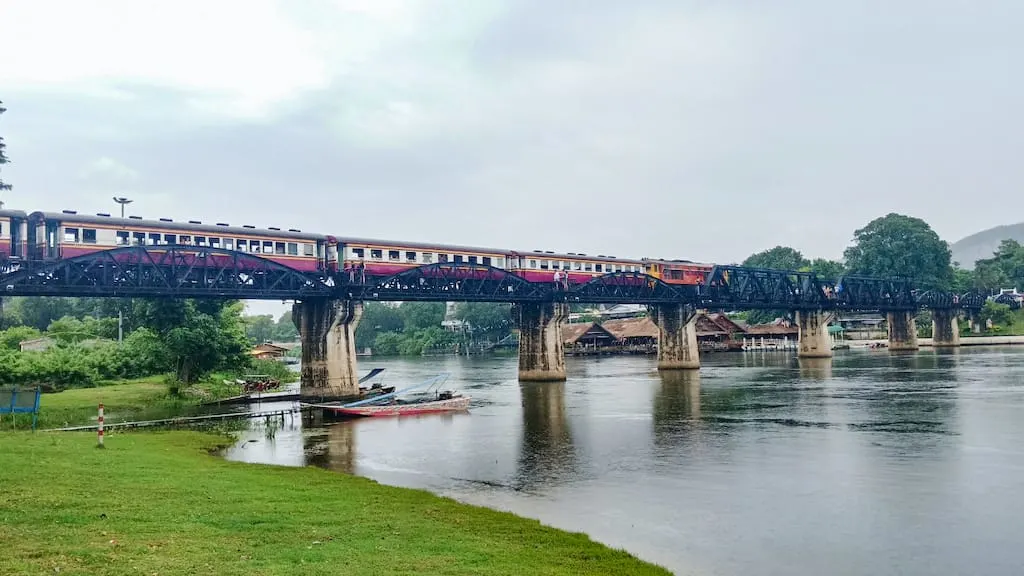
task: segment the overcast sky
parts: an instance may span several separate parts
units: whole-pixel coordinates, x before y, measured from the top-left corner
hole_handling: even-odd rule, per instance
[[[0,2],[0,98],[9,110],[0,121],[12,163],[2,177],[16,187],[2,196],[8,208],[114,212],[113,194],[134,198],[131,214],[284,227],[346,235],[532,249],[731,262],[778,244],[795,246],[808,256],[838,258],[857,227],[891,211],[922,217],[950,242],[986,227],[1024,220],[1022,86],[1024,2],[1017,0],[771,0],[522,0],[107,1],[7,0]]]

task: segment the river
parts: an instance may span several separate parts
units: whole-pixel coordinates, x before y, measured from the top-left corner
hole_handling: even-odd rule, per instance
[[[873,574],[1018,574],[1024,561],[1024,444],[1024,348],[988,347],[900,355],[882,350],[840,350],[832,361],[799,361],[789,353],[725,353],[704,355],[701,372],[658,375],[651,357],[567,358],[568,380],[564,383],[519,384],[514,357],[361,359],[361,370],[384,366],[386,384],[402,387],[441,372],[451,372],[450,384],[474,398],[469,414],[400,418],[375,418],[303,428],[301,417],[287,418],[269,430],[258,420],[226,454],[231,459],[289,465],[316,465],[394,485],[425,489],[466,502],[506,510],[564,529],[580,532],[682,574],[714,575]]]

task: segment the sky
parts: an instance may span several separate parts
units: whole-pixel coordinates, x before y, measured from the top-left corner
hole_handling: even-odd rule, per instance
[[[1018,72],[1024,49],[1017,27],[1024,17],[1024,3],[1013,0],[912,0],[890,1],[750,0],[458,0],[240,0],[153,2],[122,0],[5,0],[0,3],[0,99],[8,109],[0,121],[10,160],[1,177],[15,187],[0,196],[8,209],[116,212],[113,195],[132,198],[131,215],[291,228],[349,236],[730,263],[776,245],[794,246],[809,257],[840,258],[856,229],[891,211],[921,217],[949,242],[989,227],[1023,220],[1022,170],[1024,80]]]

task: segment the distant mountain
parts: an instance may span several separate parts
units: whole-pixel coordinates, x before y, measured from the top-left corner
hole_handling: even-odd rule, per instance
[[[994,227],[971,235],[951,244],[952,260],[959,263],[963,269],[973,270],[976,260],[990,258],[998,247],[1003,239],[1013,239],[1024,244],[1024,222],[1015,224]]]

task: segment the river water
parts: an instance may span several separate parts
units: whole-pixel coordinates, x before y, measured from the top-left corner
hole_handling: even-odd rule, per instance
[[[466,502],[507,510],[563,529],[586,532],[593,538],[684,574],[724,575],[863,574],[1021,574],[1024,567],[1024,349],[991,347],[899,354],[875,350],[840,351],[832,361],[799,361],[789,353],[725,353],[704,355],[701,372],[660,375],[649,357],[567,358],[567,383],[519,384],[515,357],[361,360],[361,370],[384,366],[386,384],[403,387],[441,372],[451,372],[450,384],[474,398],[469,414],[371,419],[304,427],[298,415],[269,426],[256,420],[226,457],[251,462],[320,466],[394,485],[422,488]]]

